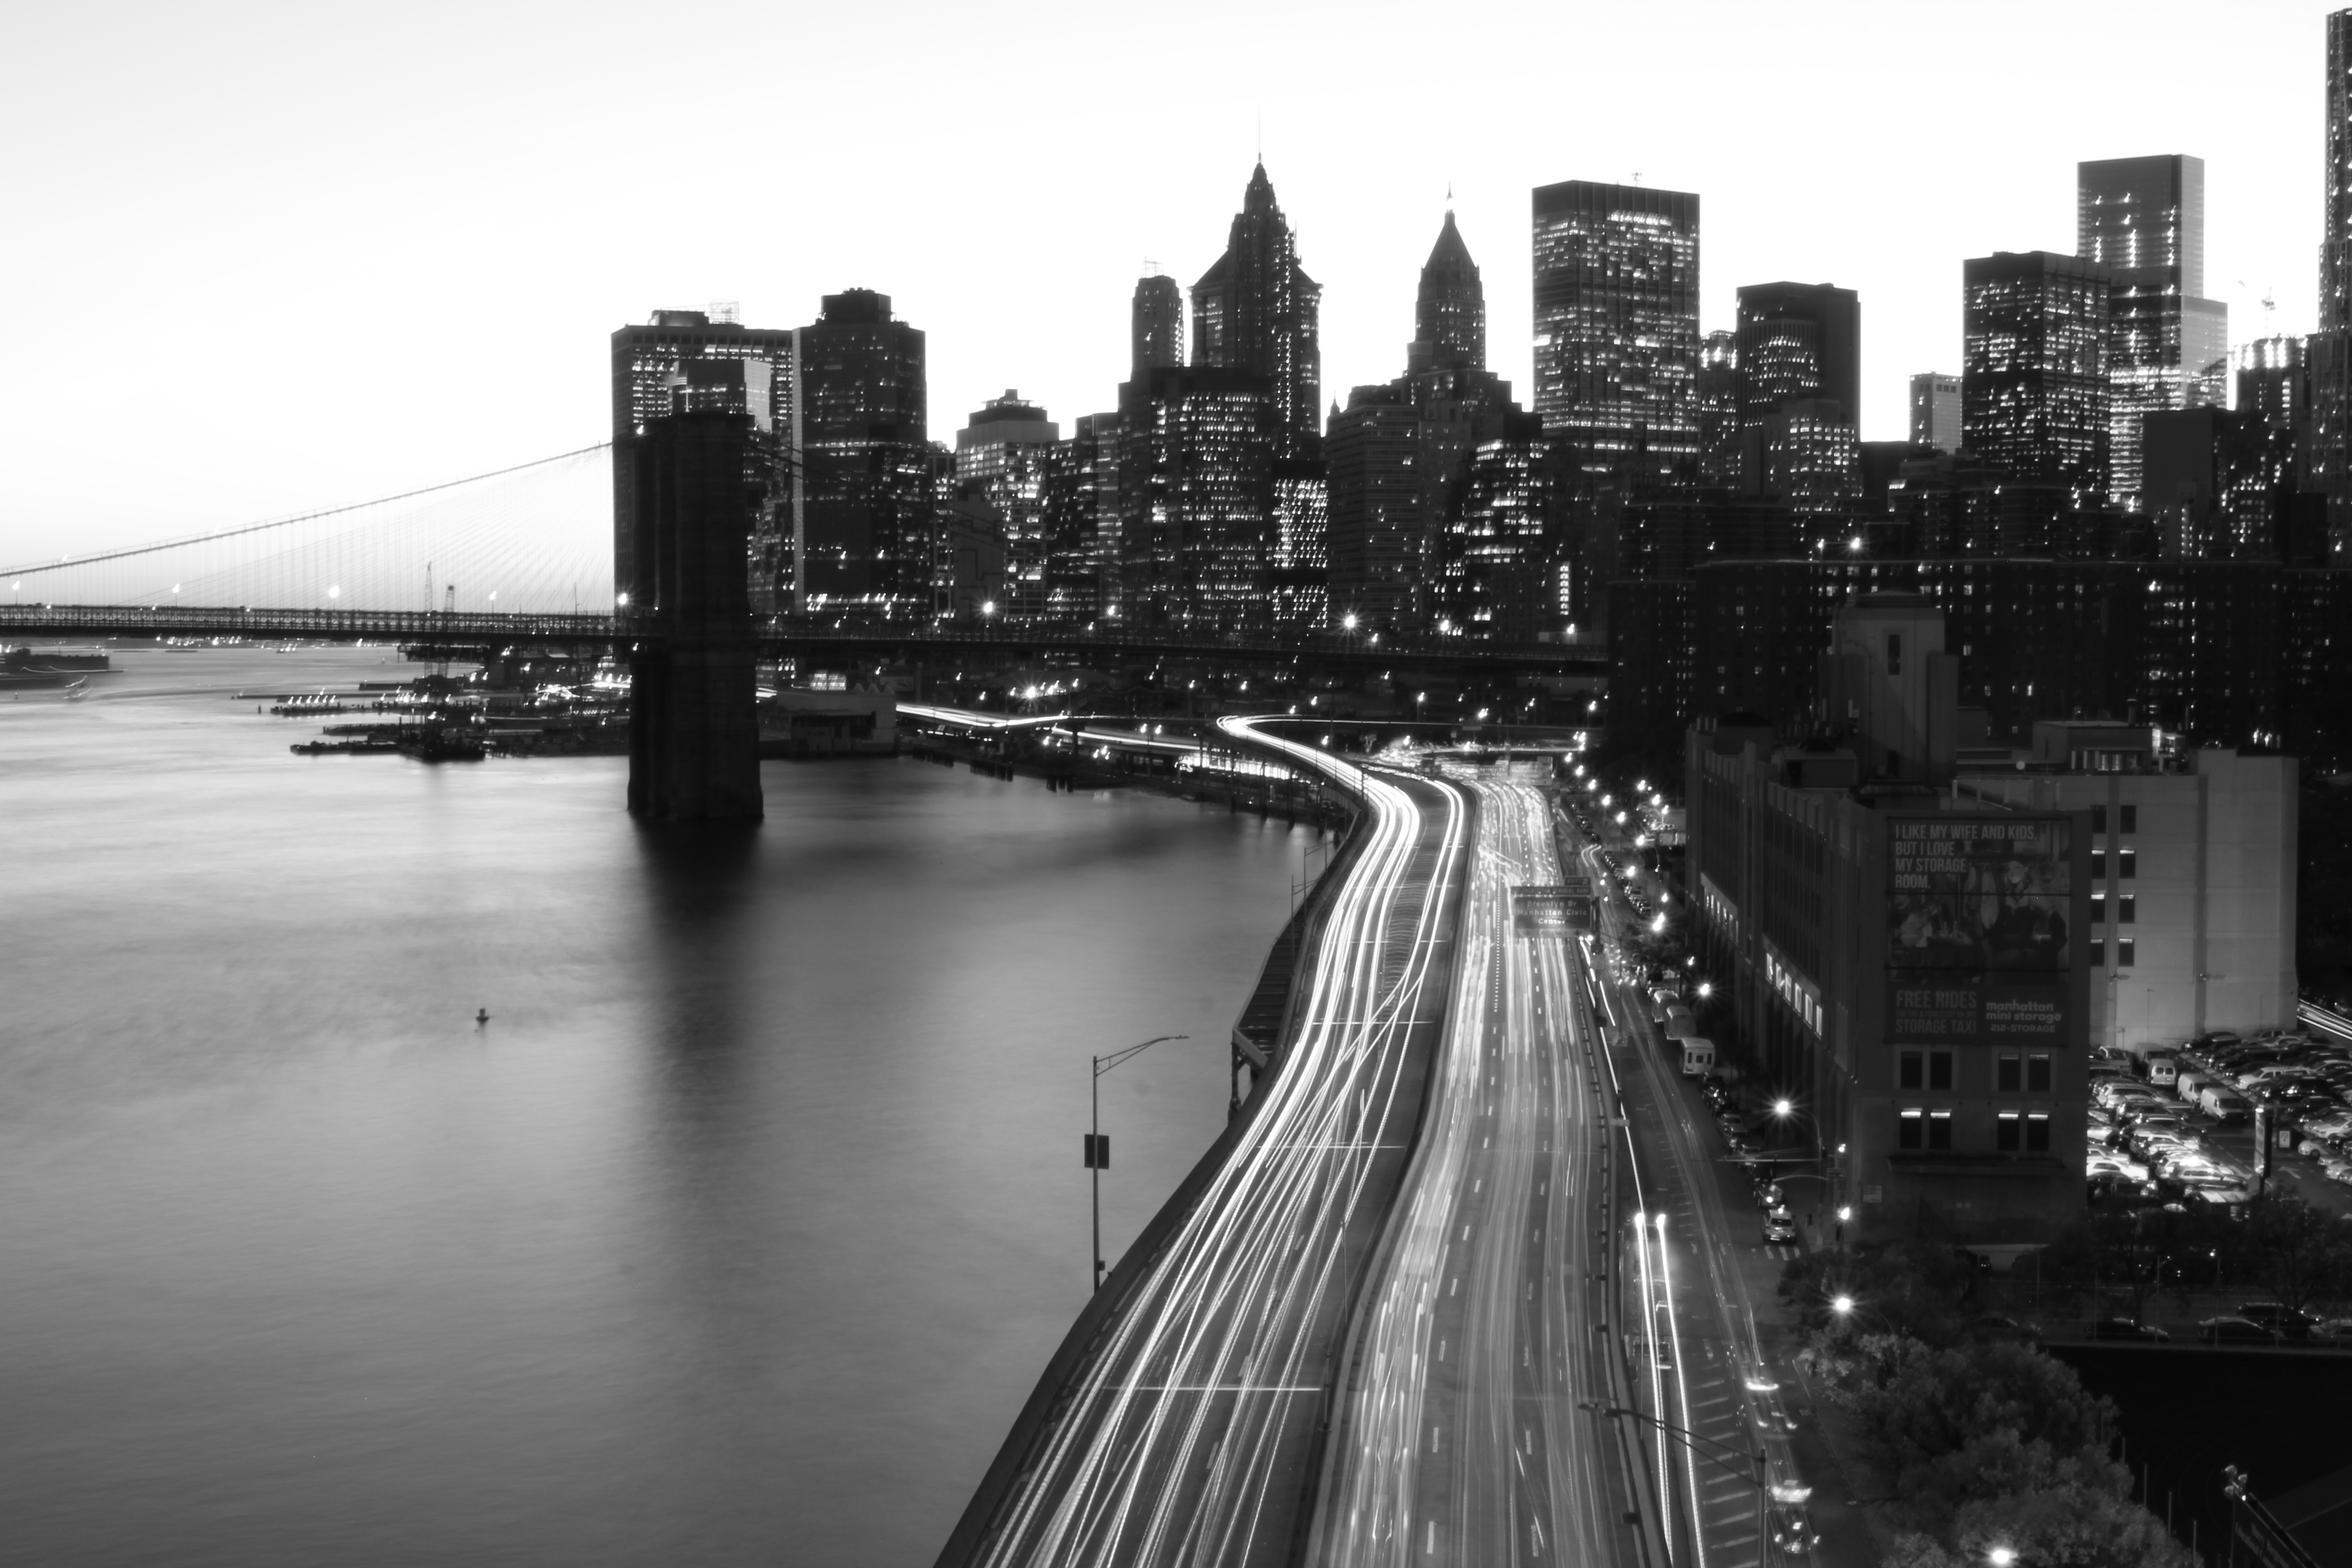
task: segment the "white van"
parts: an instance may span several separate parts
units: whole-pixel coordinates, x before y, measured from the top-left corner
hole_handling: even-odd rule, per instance
[[[2151,1085],[2168,1088],[2174,1085],[2179,1073],[2179,1059],[2169,1052],[2150,1053],[2144,1060],[2144,1068],[2147,1079]]]
[[[2238,1121],[2249,1119],[2252,1111],[2251,1102],[2227,1086],[2220,1083],[2210,1083],[2199,1091],[2198,1105],[2207,1115],[2224,1121]]]
[[[1695,1033],[1695,1017],[1687,1007],[1675,1004],[1668,1007],[1664,1025],[1664,1032],[1671,1039],[1687,1038]]]
[[[2173,1087],[2176,1094],[2183,1101],[2197,1103],[2201,1089],[2215,1081],[2210,1074],[2192,1069],[2180,1069],[2176,1072]]]
[[[1711,1041],[1700,1037],[1690,1037],[1683,1038],[1682,1077],[1699,1078],[1713,1070],[1716,1064],[1716,1050]]]

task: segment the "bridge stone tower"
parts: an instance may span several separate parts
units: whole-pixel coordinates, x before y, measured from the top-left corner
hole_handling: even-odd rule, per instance
[[[664,821],[757,819],[763,815],[758,761],[754,650],[747,581],[747,543],[762,496],[752,449],[752,420],[740,413],[680,411],[642,426],[634,464],[633,599],[629,614],[633,682],[629,810],[637,816]]]

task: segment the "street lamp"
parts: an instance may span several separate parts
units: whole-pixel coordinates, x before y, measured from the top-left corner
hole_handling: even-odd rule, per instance
[[[1788,1500],[1767,1479],[1768,1454],[1760,1450],[1750,1453],[1657,1418],[1635,1408],[1593,1399],[1579,1401],[1579,1407],[1605,1417],[1630,1416],[1671,1436],[1696,1455],[1709,1461],[1738,1480],[1756,1489],[1758,1496],[1759,1549],[1762,1550],[1766,1533],[1766,1504],[1769,1500],[1794,1500],[1807,1494],[1808,1489],[1790,1489]],[[1742,1475],[1724,1455],[1734,1456],[1753,1465],[1753,1475]]]
[[[2013,1549],[2004,1546],[1995,1546],[1989,1553],[1989,1562],[1992,1564],[1992,1568],[2011,1568],[2016,1562],[2018,1554]]]
[[[1100,1289],[1105,1270],[1100,1240],[1099,1173],[1109,1165],[1108,1139],[1099,1131],[1099,1078],[1152,1046],[1171,1040],[1190,1038],[1188,1035],[1160,1036],[1113,1053],[1092,1057],[1092,1130],[1087,1134],[1085,1143],[1085,1165],[1092,1173],[1093,1248],[1094,1289]]]

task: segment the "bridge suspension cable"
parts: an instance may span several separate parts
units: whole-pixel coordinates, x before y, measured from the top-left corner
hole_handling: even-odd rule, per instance
[[[439,608],[451,587],[466,610],[535,614],[607,609],[611,592],[610,472],[608,441],[369,500],[197,534],[0,569],[0,583],[18,604],[30,593],[40,602],[125,605],[240,605],[397,610]]]
[[[610,447],[608,440],[562,453],[380,498],[269,521],[108,551],[16,566],[0,567],[0,576],[19,577],[197,545],[278,529],[414,499],[528,470]]]

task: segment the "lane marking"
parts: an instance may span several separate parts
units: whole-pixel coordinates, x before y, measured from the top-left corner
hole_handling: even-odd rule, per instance
[[[1300,1394],[1323,1392],[1320,1384],[1134,1384],[1117,1385],[1119,1392],[1130,1394],[1150,1393],[1186,1394],[1192,1393],[1213,1394]]]

